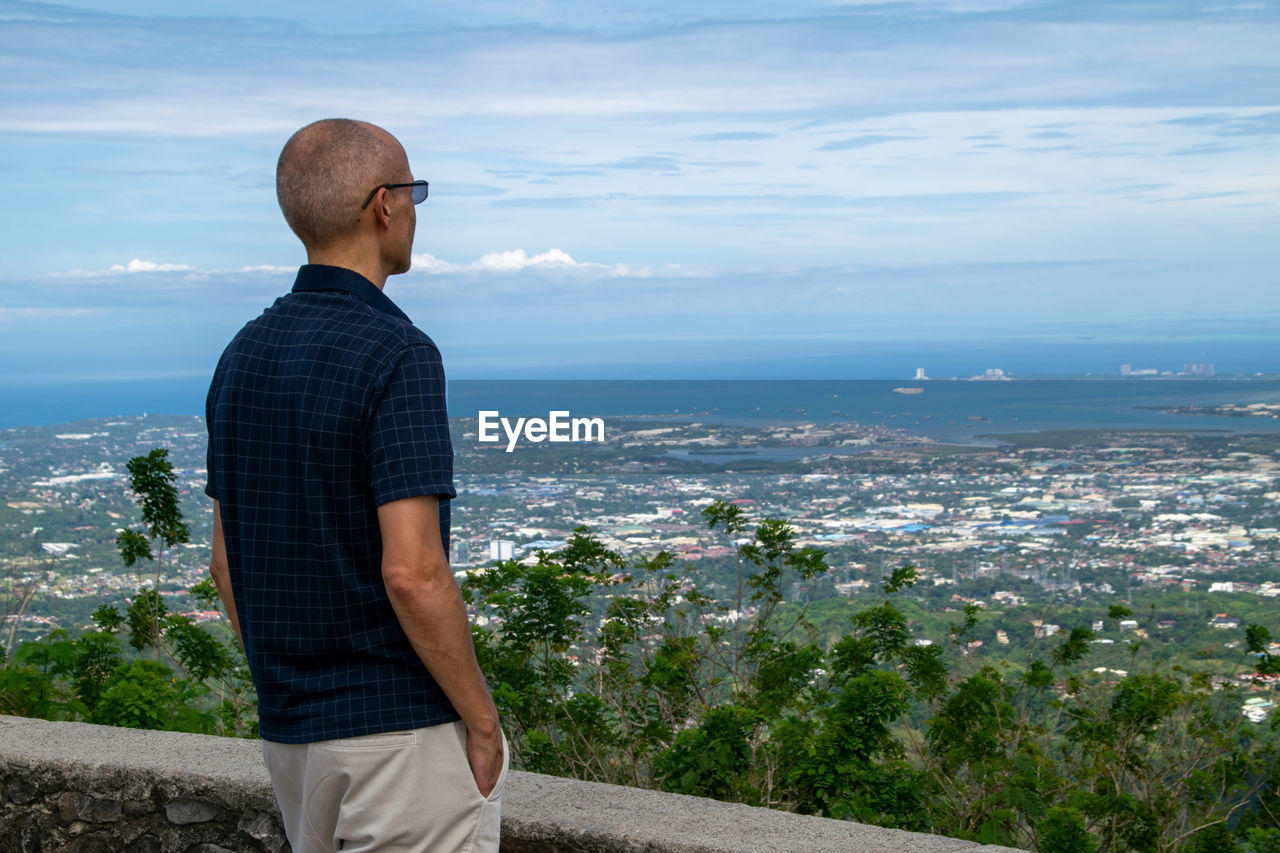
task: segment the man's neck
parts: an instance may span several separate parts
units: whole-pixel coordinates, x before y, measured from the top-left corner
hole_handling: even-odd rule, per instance
[[[381,290],[385,285],[388,274],[378,253],[362,250],[362,247],[350,245],[329,246],[323,249],[307,248],[307,263],[340,267],[351,270],[365,277]]]

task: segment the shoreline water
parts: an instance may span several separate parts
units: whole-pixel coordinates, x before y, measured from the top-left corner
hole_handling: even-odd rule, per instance
[[[474,417],[483,409],[514,415],[545,415],[552,411],[567,411],[576,416],[635,416],[734,423],[821,423],[851,422],[898,429],[948,443],[983,444],[982,436],[1064,429],[1133,429],[1239,433],[1280,431],[1280,418],[1171,414],[1170,409],[1263,403],[1280,405],[1280,378],[1015,379],[1010,381],[890,380],[452,380],[448,392],[451,417]],[[192,377],[171,377],[166,379],[38,385],[0,385],[0,429],[59,424],[91,418],[151,414],[202,415],[206,380]],[[923,386],[923,394],[895,393],[894,388]]]

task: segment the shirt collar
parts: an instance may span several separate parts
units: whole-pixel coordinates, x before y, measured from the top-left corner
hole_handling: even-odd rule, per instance
[[[362,275],[346,268],[316,264],[307,264],[300,267],[291,292],[318,291],[342,291],[350,293],[363,301],[375,309],[409,322],[408,318],[383,291]]]

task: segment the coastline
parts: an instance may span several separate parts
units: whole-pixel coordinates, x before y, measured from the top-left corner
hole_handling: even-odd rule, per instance
[[[552,410],[593,417],[639,417],[686,422],[802,424],[854,423],[891,429],[945,443],[980,444],[1005,434],[1058,430],[1103,429],[1251,432],[1280,432],[1280,417],[1241,417],[1250,405],[1280,411],[1280,379],[1214,377],[1099,379],[1013,379],[1001,381],[932,379],[906,382],[924,386],[919,394],[894,393],[906,384],[901,380],[451,380],[448,387],[450,415],[465,418],[483,410],[544,417]],[[166,413],[191,416],[204,412],[205,378],[185,376],[152,380],[0,385],[0,429],[61,424],[96,418]]]

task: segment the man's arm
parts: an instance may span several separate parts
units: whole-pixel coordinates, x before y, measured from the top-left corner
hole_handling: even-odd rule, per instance
[[[237,638],[243,647],[243,642],[233,595],[220,516],[219,502],[215,500],[213,504],[214,525],[213,530],[212,556],[210,566],[210,573],[218,592],[224,608]]]
[[[477,662],[465,606],[459,588],[443,552],[438,519],[438,499],[434,496],[421,496],[388,502],[377,508],[383,547],[382,572],[391,604],[415,651],[438,683],[467,727],[467,754],[479,791],[486,797],[496,784],[503,765],[502,737],[497,711]]]

